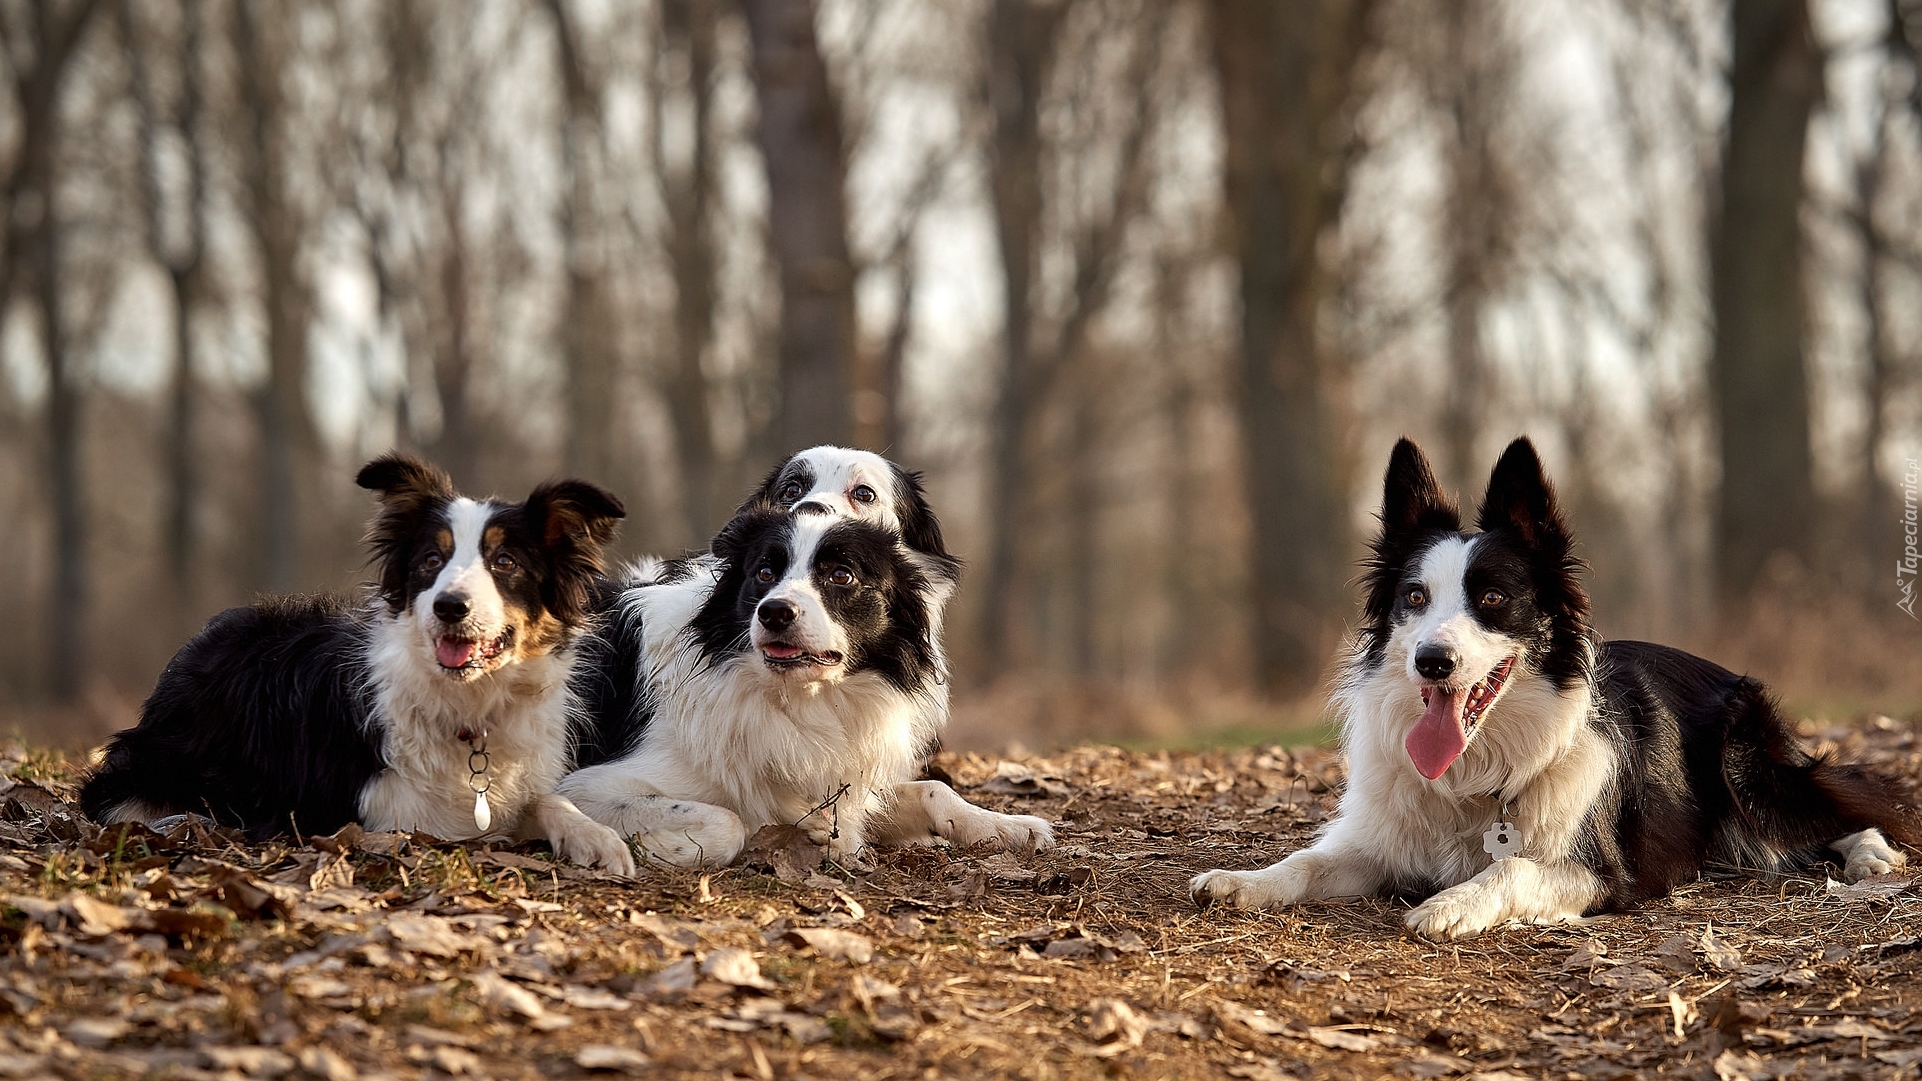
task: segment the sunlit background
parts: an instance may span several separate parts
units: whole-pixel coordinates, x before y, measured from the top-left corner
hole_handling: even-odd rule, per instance
[[[0,0],[0,192],[7,228],[0,260],[0,726],[79,747],[128,722],[170,653],[213,612],[266,591],[348,590],[361,579],[359,462],[396,445],[436,457],[466,490],[513,496],[558,473],[605,482],[629,502],[622,555],[701,549],[753,482],[791,451],[821,441],[867,446],[923,472],[966,573],[950,627],[959,747],[1123,738],[1162,743],[1313,736],[1321,684],[1356,609],[1352,582],[1393,438],[1413,435],[1471,507],[1502,444],[1534,436],[1570,509],[1605,635],[1673,640],[1775,681],[1798,710],[1841,716],[1922,710],[1922,625],[1900,607],[1922,441],[1922,2],[1910,0],[818,0]]]

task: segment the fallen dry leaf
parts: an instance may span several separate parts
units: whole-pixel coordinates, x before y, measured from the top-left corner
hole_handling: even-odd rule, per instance
[[[700,967],[700,974],[727,985],[770,991],[774,986],[766,978],[748,950],[738,947],[727,947],[710,953]]]
[[[1088,1006],[1087,1034],[1095,1044],[1094,1053],[1100,1057],[1112,1057],[1140,1047],[1150,1026],[1148,1021],[1124,1001],[1108,998],[1094,1000]]]
[[[785,937],[793,944],[807,946],[825,958],[848,961],[855,964],[866,964],[872,959],[874,946],[873,940],[862,934],[831,928],[798,928],[788,932]]]

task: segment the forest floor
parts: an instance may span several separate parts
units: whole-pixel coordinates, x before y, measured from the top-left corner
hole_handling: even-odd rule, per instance
[[[882,851],[868,870],[824,867],[802,837],[766,835],[742,865],[706,873],[645,869],[637,882],[551,863],[543,849],[497,850],[361,831],[257,846],[191,828],[171,837],[86,823],[70,803],[79,766],[16,746],[0,752],[0,1077],[389,1077],[1020,1078],[1735,1078],[1916,1077],[1922,1057],[1922,883],[1902,875],[1842,887],[1822,872],[1699,882],[1638,911],[1572,927],[1509,927],[1445,947],[1410,938],[1395,902],[1322,903],[1271,915],[1196,909],[1185,885],[1201,869],[1258,867],[1302,845],[1332,808],[1342,760],[1323,749],[1144,754],[1097,746],[1017,762],[950,754],[941,763],[969,799],[1056,820],[1061,847],[1024,858],[923,849]],[[1922,765],[1915,724],[1883,720],[1810,734],[1917,775]]]

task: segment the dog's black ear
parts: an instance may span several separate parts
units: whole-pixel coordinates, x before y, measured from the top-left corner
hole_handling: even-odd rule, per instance
[[[422,516],[428,509],[453,499],[456,494],[451,478],[440,467],[399,452],[391,452],[365,464],[356,476],[358,486],[376,492],[382,505],[369,524],[364,540],[370,549],[370,561],[378,567],[380,593],[390,612],[398,614],[404,606],[411,548],[422,527]]]
[[[605,489],[583,480],[570,479],[546,482],[536,487],[522,506],[546,549],[553,572],[542,585],[544,605],[564,622],[572,626],[584,620],[602,591],[603,549],[613,539],[626,512],[621,500]]]
[[[946,550],[939,523],[926,496],[920,473],[909,471],[891,463],[895,482],[895,504],[903,541],[910,550],[950,560],[958,570],[959,562]]]
[[[364,489],[373,490],[389,511],[401,511],[411,509],[426,499],[451,499],[456,493],[451,478],[440,467],[400,452],[391,452],[366,463],[356,476],[356,483]]]
[[[710,552],[729,564],[737,562],[751,543],[769,523],[782,520],[787,517],[782,511],[752,508],[742,511],[722,527],[710,543]]]
[[[1443,492],[1426,457],[1414,442],[1404,437],[1394,446],[1385,478],[1381,518],[1384,537],[1391,537],[1417,531],[1456,531],[1461,527],[1458,508]]]
[[[586,481],[569,479],[544,483],[534,489],[526,503],[528,511],[540,524],[543,541],[550,546],[567,543],[598,549],[612,541],[627,513],[621,500],[605,489]]]
[[[1494,467],[1477,516],[1477,527],[1485,532],[1506,528],[1516,533],[1525,544],[1533,547],[1566,546],[1568,533],[1551,485],[1547,478],[1536,450],[1526,437],[1520,437],[1508,446]]]

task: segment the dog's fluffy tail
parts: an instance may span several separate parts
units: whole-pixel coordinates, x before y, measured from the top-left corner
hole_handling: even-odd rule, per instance
[[[1858,763],[1844,762],[1832,751],[1813,756],[1804,748],[1759,681],[1742,678],[1729,695],[1722,771],[1737,817],[1750,839],[1780,853],[1814,854],[1840,837],[1868,828],[1878,828],[1890,839],[1912,847],[1922,847],[1922,816],[1913,784]]]

